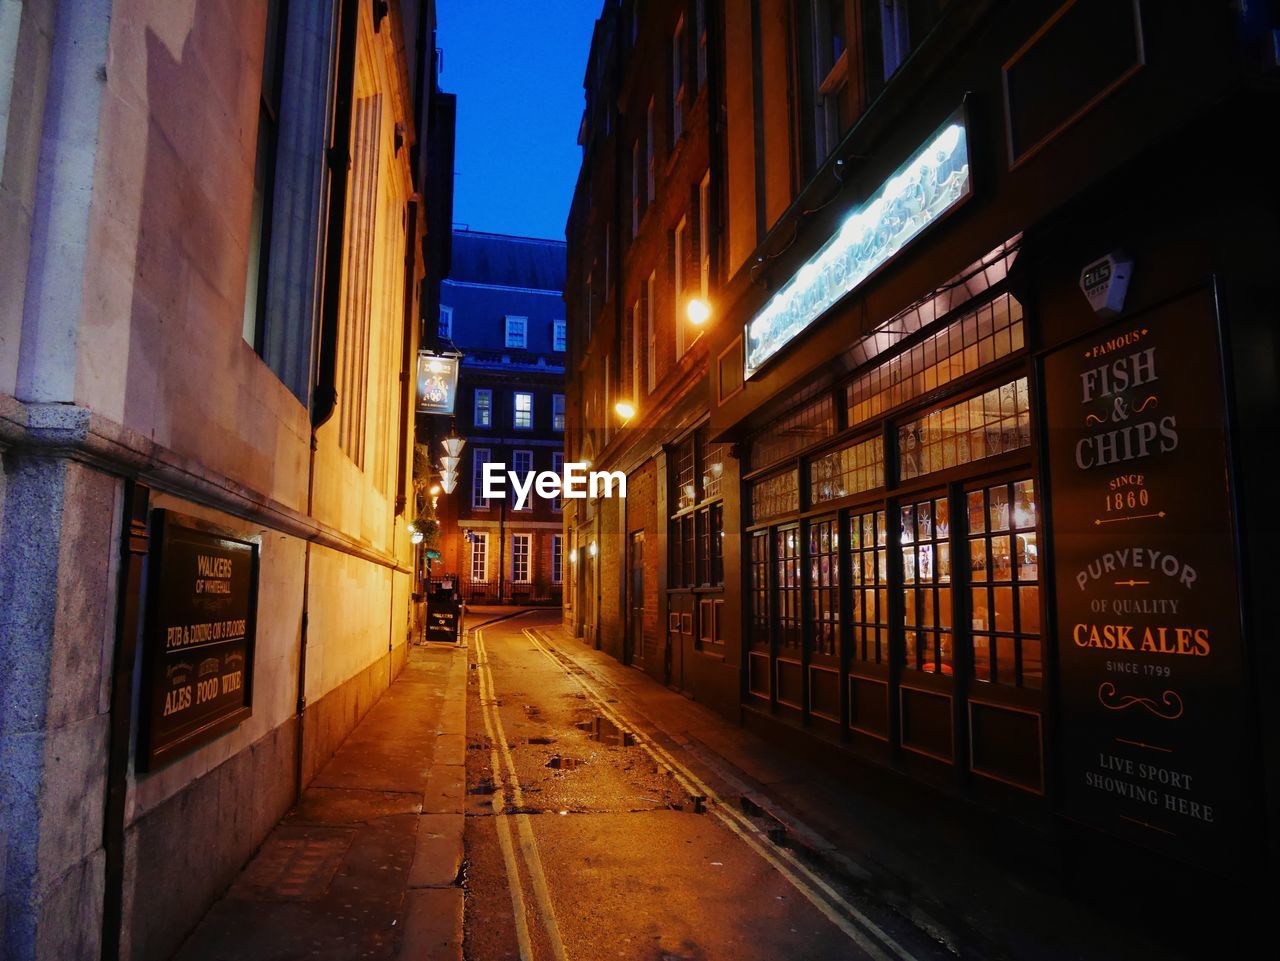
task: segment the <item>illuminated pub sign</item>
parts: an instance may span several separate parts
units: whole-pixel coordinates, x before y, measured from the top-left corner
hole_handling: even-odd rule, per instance
[[[1238,864],[1249,823],[1242,639],[1219,347],[1212,299],[1203,291],[1062,348],[1043,361],[1056,589],[1062,796],[1066,816],[1178,858],[1226,873]]]
[[[138,761],[140,770],[152,770],[216,738],[248,718],[252,712],[252,688],[258,578],[258,545],[185,525],[177,515],[159,509],[154,512],[154,545],[148,560],[149,572]]]
[[[956,113],[863,203],[851,212],[834,236],[772,297],[762,310],[745,325],[745,376],[750,378],[782,348],[817,320],[827,309],[856,288],[926,228],[971,194],[971,186],[967,136],[962,109]]]
[[[458,375],[458,357],[454,355],[437,355],[421,350],[418,357],[417,380],[417,408],[419,412],[450,415],[454,413]]]

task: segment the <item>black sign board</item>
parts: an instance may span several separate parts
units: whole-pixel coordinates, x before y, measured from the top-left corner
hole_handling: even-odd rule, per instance
[[[447,580],[432,589],[427,599],[426,639],[457,643],[461,613],[461,600],[453,582]]]
[[[159,509],[152,514],[155,532],[149,566],[138,765],[142,771],[159,767],[228,731],[251,715],[253,664],[259,565],[257,545],[185,525],[171,513]]]
[[[1063,802],[1065,815],[1189,862],[1225,873],[1238,863],[1246,830],[1242,637],[1220,353],[1213,302],[1206,292],[1195,294],[1056,351],[1043,362],[1055,578]]]

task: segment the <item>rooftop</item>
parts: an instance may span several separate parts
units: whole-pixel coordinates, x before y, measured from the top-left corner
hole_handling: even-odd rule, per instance
[[[451,268],[448,280],[473,283],[561,292],[564,287],[566,271],[566,245],[564,241],[521,237],[454,229]]]

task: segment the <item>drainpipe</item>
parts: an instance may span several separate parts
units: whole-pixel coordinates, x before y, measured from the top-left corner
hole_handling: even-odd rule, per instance
[[[336,363],[348,177],[350,161],[350,140],[359,8],[359,0],[338,0],[339,4],[332,124],[329,146],[326,150],[326,167],[329,181],[318,350],[312,389],[311,425],[306,513],[309,518],[313,516],[318,429],[332,417],[336,406]],[[296,693],[295,772],[295,794],[300,797],[304,786],[304,736],[312,542],[308,541],[305,548],[303,594]]]

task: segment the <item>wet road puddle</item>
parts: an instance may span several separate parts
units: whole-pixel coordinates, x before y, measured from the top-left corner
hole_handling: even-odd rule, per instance
[[[629,747],[634,745],[635,739],[631,733],[620,728],[608,719],[597,716],[577,724],[578,729],[584,731],[594,741],[614,746]]]
[[[558,770],[572,770],[586,763],[583,759],[570,756],[554,755],[546,763],[546,767]]]

